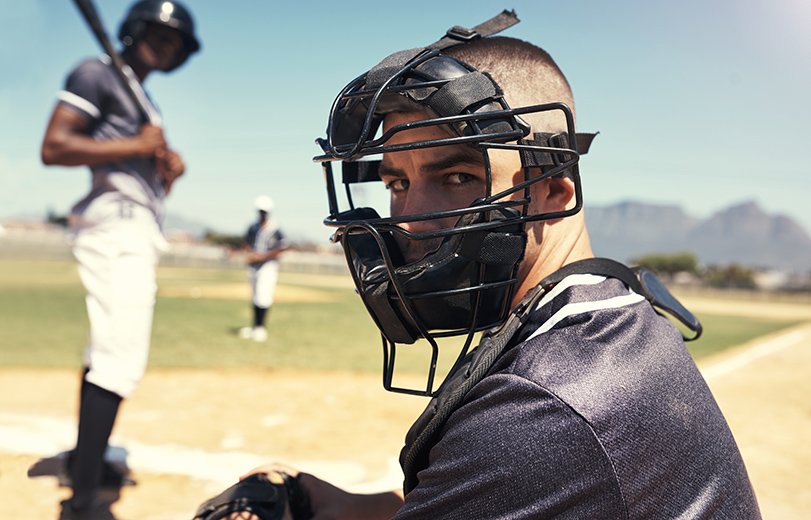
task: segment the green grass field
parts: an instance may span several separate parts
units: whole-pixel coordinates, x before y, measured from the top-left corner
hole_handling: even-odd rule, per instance
[[[222,297],[193,297],[195,288],[248,285],[243,270],[229,269],[161,267],[150,357],[150,367],[227,368],[246,367],[327,369],[345,371],[379,371],[382,357],[379,337],[361,302],[351,289],[335,284],[324,284],[320,278],[282,273],[279,286],[288,294],[315,290],[328,298],[299,302],[282,299],[273,307],[269,322],[271,337],[267,344],[259,344],[239,339],[235,331],[250,321],[250,306],[248,300]],[[0,260],[0,364],[6,366],[79,367],[88,328],[84,305],[84,294],[74,264],[68,261],[40,261]],[[705,331],[701,339],[688,345],[697,359],[750,339],[795,324],[792,320],[757,319],[717,315],[700,315]],[[416,355],[404,359],[403,371],[423,371],[427,358]]]

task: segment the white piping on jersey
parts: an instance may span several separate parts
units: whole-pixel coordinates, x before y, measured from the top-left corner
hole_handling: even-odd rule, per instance
[[[591,274],[574,274],[566,277],[553,287],[553,289],[546,294],[544,296],[537,305],[535,309],[539,309],[555,298],[567,288],[577,285],[596,285],[608,279],[604,276]]]
[[[162,126],[162,118],[146,94],[140,82],[137,78],[132,70],[127,64],[122,69],[124,73],[127,77],[132,88],[142,107],[144,107],[147,112],[147,116],[150,124],[157,126]]]
[[[629,294],[614,297],[602,300],[566,304],[542,324],[525,340],[527,341],[552,329],[557,323],[570,316],[598,310],[616,308],[632,305],[644,300],[645,297],[629,289]],[[594,285],[607,279],[603,276],[583,274],[569,276],[556,285],[538,304],[536,310],[548,303],[565,289],[577,285]]]
[[[92,117],[98,119],[101,115],[100,109],[85,99],[71,92],[64,90],[57,93],[57,99],[66,103],[74,106],[89,114]]]
[[[132,69],[128,65],[124,64],[122,71],[127,78],[128,82],[140,104],[147,112],[146,114],[150,124],[157,126],[162,126],[162,117],[146,94],[140,82]],[[103,63],[109,66],[113,61],[107,54],[102,54],[98,59]]]

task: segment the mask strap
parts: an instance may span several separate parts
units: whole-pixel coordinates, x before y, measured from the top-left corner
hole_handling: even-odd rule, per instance
[[[455,26],[449,29],[441,39],[423,48],[410,49],[394,53],[387,57],[379,64],[368,71],[366,79],[367,87],[376,87],[380,85],[397,71],[401,70],[418,56],[427,50],[441,51],[447,48],[473,41],[496,34],[514,25],[520,21],[514,11],[503,10],[503,12],[471,29],[460,26]]]
[[[447,31],[445,36],[436,42],[428,46],[430,48],[440,50],[457,45],[470,42],[478,39],[496,34],[520,22],[514,10],[505,10],[499,14],[492,18],[476,26],[471,29],[460,26],[454,26]]]
[[[519,150],[522,165],[525,167],[547,167],[556,166],[564,162],[557,158],[557,154],[547,151],[540,151],[523,148]],[[532,139],[519,140],[519,144],[548,148],[557,148],[565,150],[571,148],[567,133],[552,134],[548,133],[535,133]],[[597,133],[576,133],[576,152],[580,155],[587,154]]]

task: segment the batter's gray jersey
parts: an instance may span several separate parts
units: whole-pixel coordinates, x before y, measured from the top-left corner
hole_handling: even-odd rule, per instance
[[[110,63],[109,57],[105,55],[98,58],[88,59],[77,66],[68,76],[65,87],[58,95],[59,105],[72,109],[91,121],[91,136],[95,139],[101,141],[132,137],[138,134],[145,121],[139,110],[128,94]],[[109,211],[119,211],[122,202],[140,205],[150,210],[159,222],[163,219],[163,202],[165,191],[157,175],[153,159],[134,158],[103,165],[91,167],[92,181],[90,193],[74,206],[72,213],[81,217],[92,202],[99,203],[102,196],[103,203],[111,206]]]

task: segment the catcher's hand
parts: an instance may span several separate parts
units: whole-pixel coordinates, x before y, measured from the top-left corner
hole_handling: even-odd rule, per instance
[[[284,473],[275,472],[252,474],[200,505],[193,520],[305,520],[312,517],[307,494],[298,484],[297,479]]]

